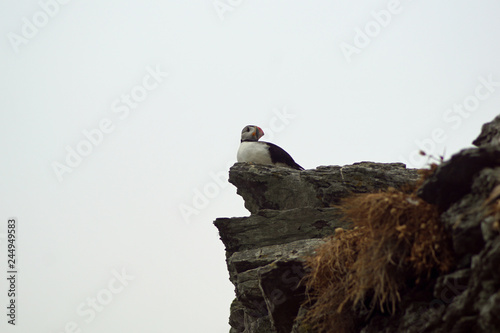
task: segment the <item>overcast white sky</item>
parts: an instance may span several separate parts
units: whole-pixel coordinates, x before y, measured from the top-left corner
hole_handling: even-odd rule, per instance
[[[0,2],[0,93],[0,182],[0,276],[7,275],[7,218],[18,217],[18,288],[16,328],[8,324],[5,306],[0,314],[1,332],[51,333],[72,332],[112,333],[125,332],[228,332],[229,305],[234,296],[225,265],[224,248],[212,223],[216,217],[249,215],[234,187],[226,182],[228,166],[234,164],[241,130],[247,123],[261,126],[267,134],[262,138],[284,147],[305,169],[325,165],[343,165],[361,161],[404,162],[417,168],[427,161],[417,155],[420,146],[435,155],[448,155],[469,146],[484,124],[500,112],[500,2],[496,1],[280,1],[122,1],[12,0]],[[0,279],[0,304],[7,304],[7,280]]]

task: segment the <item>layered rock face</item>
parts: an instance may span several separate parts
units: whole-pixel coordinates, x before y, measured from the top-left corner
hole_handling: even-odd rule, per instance
[[[298,284],[304,275],[304,257],[310,254],[322,242],[322,238],[334,234],[335,228],[348,228],[350,224],[341,218],[338,208],[331,207],[350,194],[372,192],[391,187],[399,188],[416,180],[418,176],[415,170],[406,169],[403,163],[388,164],[363,162],[341,167],[337,166],[319,167],[313,170],[302,171],[262,165],[235,164],[230,170],[229,181],[237,187],[237,192],[244,198],[246,207],[251,213],[250,217],[230,218],[219,218],[214,222],[226,247],[226,259],[231,282],[235,285],[236,297],[231,306],[230,323],[232,327],[231,332],[260,333],[284,332],[289,333],[299,326],[294,322],[304,298],[304,289]]]
[[[335,205],[343,198],[353,193],[375,192],[390,187],[400,188],[418,178],[416,170],[410,169],[399,163],[388,164],[364,162],[345,166],[331,166],[302,171],[259,165],[236,164],[231,168],[229,180],[245,200],[245,206],[251,213],[250,217],[220,218],[214,222],[226,247],[226,259],[231,282],[235,285],[236,297],[231,306],[231,333],[305,333],[296,318],[302,312],[301,305],[305,299],[304,291],[299,282],[305,274],[303,265],[305,256],[312,253],[325,236],[334,234],[336,228],[349,228],[349,222],[344,220]],[[425,201],[439,206],[441,221],[450,233],[456,260],[453,270],[429,281],[415,291],[403,295],[398,310],[393,314],[375,313],[361,319],[364,333],[379,332],[500,332],[500,116],[483,127],[482,132],[474,142],[478,147],[463,150],[439,166],[431,177],[423,184],[418,193]]]

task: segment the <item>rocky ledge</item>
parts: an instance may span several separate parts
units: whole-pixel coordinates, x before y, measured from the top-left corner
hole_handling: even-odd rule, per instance
[[[383,163],[362,162],[345,166],[325,166],[310,170],[300,171],[272,166],[237,163],[230,169],[229,181],[237,187],[237,192],[245,199],[245,206],[251,213],[250,217],[218,218],[214,223],[226,248],[226,259],[231,282],[235,285],[236,297],[231,306],[230,324],[232,333],[240,332],[251,333],[291,332],[293,325],[301,304],[304,300],[304,290],[298,283],[304,275],[304,257],[312,252],[322,242],[322,238],[334,234],[336,228],[349,228],[349,223],[344,220],[335,205],[343,198],[353,193],[362,193],[378,191],[391,187],[399,188],[418,179],[416,170],[408,169],[401,163],[381,164]]]
[[[251,216],[234,218],[218,218],[214,223],[226,248],[226,259],[230,280],[235,286],[236,297],[232,304],[230,317],[231,333],[300,333],[307,331],[300,326],[299,314],[306,310],[301,307],[305,300],[304,289],[299,283],[306,273],[304,267],[304,257],[310,254],[323,242],[322,238],[334,234],[337,228],[349,228],[349,222],[344,220],[336,205],[344,198],[354,193],[376,192],[390,187],[401,188],[418,180],[417,170],[405,168],[401,163],[382,163],[362,162],[344,166],[325,166],[303,171],[260,165],[236,164],[230,169],[229,181],[237,187],[237,193],[243,197]],[[439,166],[421,187],[418,193],[422,198],[440,209],[440,220],[449,232],[457,263],[451,272],[436,277],[420,288],[426,292],[403,294],[397,311],[393,314],[375,313],[360,319],[363,332],[500,332],[500,155],[500,116],[492,122],[484,125],[481,135],[474,142],[478,147],[463,150]]]

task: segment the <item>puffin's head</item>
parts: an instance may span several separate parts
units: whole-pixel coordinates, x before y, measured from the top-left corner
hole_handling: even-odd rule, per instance
[[[259,127],[254,125],[248,125],[243,128],[241,135],[241,141],[258,141],[264,134],[263,130]]]

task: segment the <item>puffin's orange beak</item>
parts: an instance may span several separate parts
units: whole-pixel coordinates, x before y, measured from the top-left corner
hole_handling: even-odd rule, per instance
[[[260,127],[256,126],[256,130],[253,135],[256,136],[257,136],[257,140],[264,135],[264,133],[262,129]]]

